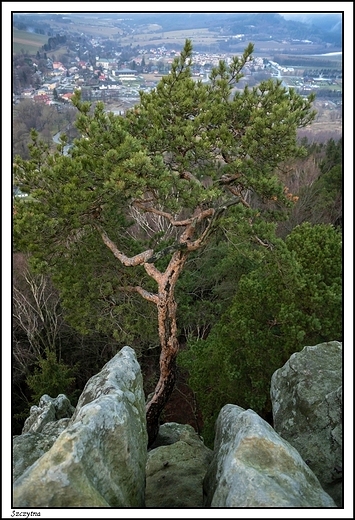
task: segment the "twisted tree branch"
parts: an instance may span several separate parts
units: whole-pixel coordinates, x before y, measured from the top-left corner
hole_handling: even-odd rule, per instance
[[[111,250],[115,257],[124,265],[129,267],[143,264],[149,260],[154,253],[153,249],[149,249],[133,257],[128,257],[118,249],[115,243],[110,239],[105,231],[98,225],[94,224],[95,227],[101,236],[103,241],[107,247]]]

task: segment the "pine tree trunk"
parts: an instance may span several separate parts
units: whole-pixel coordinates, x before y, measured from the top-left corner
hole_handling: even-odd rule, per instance
[[[169,399],[174,388],[176,377],[176,359],[179,348],[179,343],[177,337],[176,313],[177,307],[174,297],[175,284],[187,255],[178,254],[174,259],[178,262],[171,261],[170,268],[175,264],[175,268],[166,271],[159,285],[159,300],[157,304],[158,316],[159,335],[161,347],[160,364],[160,377],[155,389],[154,394],[146,406],[146,413],[148,437],[148,447],[153,443],[158,433],[159,427],[159,417]]]
[[[211,226],[215,210],[211,208],[204,210],[198,207],[195,211],[193,217],[187,220],[175,221],[172,216],[168,219],[176,226],[180,226],[185,228],[179,239],[179,243],[167,248],[155,256],[153,250],[147,250],[131,258],[122,253],[103,230],[98,225],[97,228],[104,242],[122,264],[126,266],[143,265],[146,272],[158,285],[158,293],[152,293],[139,286],[124,288],[128,290],[137,292],[144,298],[157,306],[159,335],[161,348],[160,363],[160,376],[153,395],[146,406],[146,414],[148,437],[148,447],[152,445],[159,431],[159,418],[173,391],[176,379],[176,359],[179,348],[177,333],[176,315],[177,305],[174,297],[175,287],[189,253],[198,249],[202,246]],[[169,254],[174,251],[165,272],[161,272],[154,264],[156,260],[165,254]],[[192,240],[197,225],[206,219],[210,219],[205,229],[196,240]],[[148,209],[144,206],[144,211]],[[158,214],[162,213],[157,210]]]

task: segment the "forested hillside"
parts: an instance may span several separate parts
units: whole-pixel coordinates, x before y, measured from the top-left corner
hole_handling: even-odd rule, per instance
[[[274,81],[263,81],[256,87],[230,93],[241,78],[243,65],[252,58],[252,44],[228,66],[223,62],[211,72],[210,83],[194,82],[191,77],[192,42],[187,41],[180,57],[175,59],[171,71],[151,93],[142,93],[140,104],[122,116],[106,113],[102,102],[92,106],[75,95],[77,137],[67,155],[63,152],[68,139],[63,136],[56,150],[32,130],[28,157],[21,146],[14,162],[14,183],[28,197],[14,199],[14,429],[18,432],[30,405],[37,402],[39,395],[65,393],[74,401],[88,379],[126,343],[136,349],[145,377],[149,439],[152,443],[174,388],[183,377],[188,378],[200,427],[209,439],[217,412],[227,402],[251,408],[268,419],[270,410],[267,385],[273,371],[281,366],[295,350],[301,350],[307,342],[342,340],[342,143],[331,140],[325,145],[298,141],[296,131],[313,121],[312,96],[304,98]]]

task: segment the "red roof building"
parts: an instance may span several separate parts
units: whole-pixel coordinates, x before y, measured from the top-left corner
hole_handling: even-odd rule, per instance
[[[40,95],[35,95],[33,98],[36,103],[49,104],[50,104],[51,100],[51,99],[48,95],[44,94]]]
[[[70,101],[74,94],[72,93],[67,93],[62,95],[61,96],[61,97],[63,100]]]

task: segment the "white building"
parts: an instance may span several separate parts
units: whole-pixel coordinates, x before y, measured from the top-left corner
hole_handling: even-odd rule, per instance
[[[129,81],[136,80],[137,76],[137,71],[131,69],[125,68],[126,69],[122,69],[115,71],[115,76],[121,81]]]

